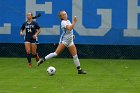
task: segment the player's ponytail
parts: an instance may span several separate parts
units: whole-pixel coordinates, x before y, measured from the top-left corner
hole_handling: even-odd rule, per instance
[[[32,18],[32,19],[36,19],[40,17],[41,15],[41,13],[37,13],[39,14],[33,17]]]

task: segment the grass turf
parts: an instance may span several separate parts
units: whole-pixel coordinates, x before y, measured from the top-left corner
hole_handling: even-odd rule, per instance
[[[122,60],[92,59],[80,59],[82,67],[86,70],[87,70],[88,74],[86,75],[78,75],[76,71],[76,69],[72,61],[72,59],[52,59],[38,67],[37,68],[35,60],[33,60],[33,68],[28,68],[25,58],[0,58],[0,93],[140,93],[140,64],[139,60]],[[47,75],[46,70],[48,66],[53,66],[55,67],[57,71],[55,75],[51,76]]]

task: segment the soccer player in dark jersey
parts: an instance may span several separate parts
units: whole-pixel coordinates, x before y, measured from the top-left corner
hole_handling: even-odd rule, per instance
[[[20,32],[20,36],[24,35],[23,34],[24,29],[26,34],[24,40],[25,38],[24,42],[25,40],[25,47],[27,55],[28,64],[31,69],[32,66],[31,60],[32,54],[36,59],[36,61],[40,61],[38,60],[40,59],[37,52],[35,51],[37,50],[38,38],[37,37],[38,35],[41,31],[40,27],[36,21],[33,21],[33,15],[31,12],[27,13],[27,20],[22,26]]]

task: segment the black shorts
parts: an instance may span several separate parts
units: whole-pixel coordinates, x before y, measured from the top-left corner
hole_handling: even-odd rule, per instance
[[[37,39],[33,39],[25,38],[24,42],[26,43],[39,44]]]

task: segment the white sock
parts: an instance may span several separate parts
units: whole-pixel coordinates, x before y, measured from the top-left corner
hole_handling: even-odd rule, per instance
[[[73,55],[73,59],[74,63],[78,70],[82,69],[80,68],[80,64],[77,54],[74,56]]]
[[[55,53],[51,53],[46,56],[45,55],[45,60],[47,60],[56,56],[58,55],[54,52]]]

